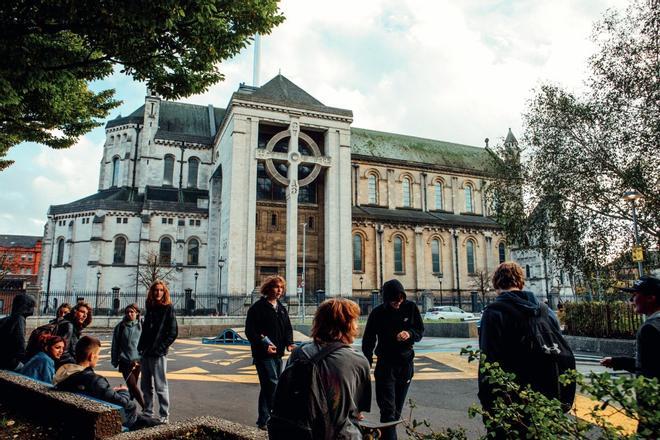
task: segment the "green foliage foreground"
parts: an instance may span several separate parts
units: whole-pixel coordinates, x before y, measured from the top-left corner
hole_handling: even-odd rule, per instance
[[[487,412],[475,405],[469,409],[469,417],[481,416],[488,432],[498,429],[506,433],[502,438],[514,440],[522,438],[546,440],[557,439],[577,440],[596,439],[655,439],[660,433],[660,386],[657,379],[650,379],[643,377],[622,376],[616,377],[607,373],[584,376],[574,371],[561,377],[564,382],[575,382],[581,394],[595,398],[593,407],[585,414],[575,414],[575,409],[566,414],[562,412],[560,402],[555,399],[549,399],[527,387],[522,387],[514,382],[515,376],[502,370],[497,363],[490,364],[481,359],[481,372],[487,375],[489,380],[503,395],[495,400],[493,411]],[[406,431],[412,440],[462,440],[468,438],[463,428],[447,428],[439,432],[430,429],[430,423],[413,419],[407,424]],[[631,433],[612,422],[611,414],[621,414],[647,427],[638,433]],[[468,355],[470,362],[479,359],[480,353],[467,347],[460,352]],[[487,434],[482,439],[496,438]],[[520,432],[526,431],[526,436]]]

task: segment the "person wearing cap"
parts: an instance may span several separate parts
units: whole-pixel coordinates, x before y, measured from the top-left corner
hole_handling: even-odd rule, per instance
[[[378,360],[374,373],[376,384],[376,400],[380,410],[380,422],[399,421],[414,371],[413,360],[414,356],[413,345],[421,340],[424,332],[423,322],[417,304],[407,300],[405,290],[398,280],[394,279],[384,283],[381,290],[383,303],[373,309],[368,318],[362,341],[362,351],[371,366],[373,359],[374,349]],[[396,428],[392,427],[384,430],[382,439],[396,439]]]
[[[646,276],[637,280],[631,288],[620,289],[631,293],[636,313],[646,315],[647,319],[638,330],[636,340],[636,357],[607,357],[601,360],[601,365],[618,370],[624,370],[650,378],[660,378],[660,279]]]

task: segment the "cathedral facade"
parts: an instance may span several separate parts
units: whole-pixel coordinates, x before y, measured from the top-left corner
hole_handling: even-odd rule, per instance
[[[328,295],[367,295],[388,279],[398,277],[409,291],[462,292],[473,290],[479,274],[490,272],[509,252],[500,228],[491,217],[484,192],[490,178],[489,157],[486,149],[352,127],[352,111],[326,106],[280,74],[261,87],[240,86],[225,108],[170,102],[148,93],[144,105],[129,115],[108,121],[97,193],[68,204],[50,206],[45,231],[40,279],[44,291],[142,291],[139,280],[146,267],[155,264],[170,271],[169,285],[177,293],[189,289],[226,295],[247,295],[266,277],[277,273],[287,277],[288,293],[323,291]]]

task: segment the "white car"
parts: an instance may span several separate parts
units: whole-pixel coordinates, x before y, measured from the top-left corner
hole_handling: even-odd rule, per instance
[[[442,306],[438,307],[433,307],[426,312],[423,319],[432,320],[457,319],[462,320],[466,320],[475,319],[475,315],[473,313],[469,313],[457,307],[451,306]]]

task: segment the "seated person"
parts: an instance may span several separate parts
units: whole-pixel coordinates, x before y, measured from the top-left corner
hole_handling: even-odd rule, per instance
[[[41,342],[42,351],[38,352],[28,360],[24,366],[18,372],[21,374],[43,382],[52,383],[55,372],[55,364],[63,354],[65,346],[65,341],[61,336],[44,335]]]
[[[78,393],[97,399],[120,406],[124,409],[123,424],[131,430],[157,425],[161,422],[137,413],[137,405],[132,401],[126,386],[116,387],[111,387],[107,379],[95,373],[93,369],[97,364],[101,345],[99,339],[89,336],[83,336],[77,343],[75,349],[75,356],[76,364],[65,364],[58,369],[55,375],[54,382],[56,389]]]

